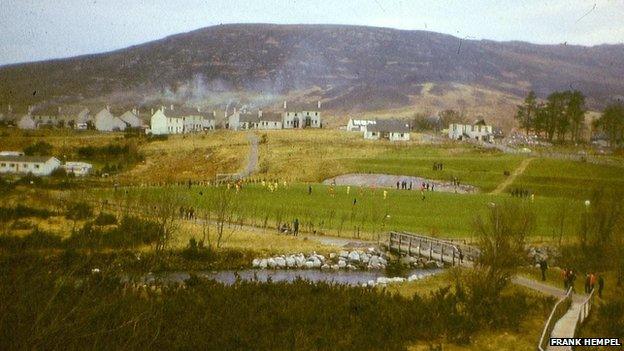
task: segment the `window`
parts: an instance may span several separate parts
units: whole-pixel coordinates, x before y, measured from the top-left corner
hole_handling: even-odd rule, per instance
[[[33,166],[36,168],[34,169],[38,169],[41,167],[39,166],[41,165],[37,164]]]
[[[2,167],[6,167],[6,164],[5,163],[1,163],[0,166]]]
[[[10,166],[11,168],[15,168],[16,165],[13,163],[11,163]]]

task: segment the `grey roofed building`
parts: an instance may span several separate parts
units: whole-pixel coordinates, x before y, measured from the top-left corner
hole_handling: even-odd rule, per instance
[[[270,112],[262,112],[261,116],[259,118],[260,121],[280,122],[282,122],[284,116],[280,113]]]
[[[376,132],[383,132],[404,133],[410,133],[410,127],[408,122],[404,121],[391,119],[392,120],[376,120],[376,122],[367,126],[367,131]]]
[[[2,155],[4,156],[0,156],[0,161],[4,161],[25,162],[35,162],[33,163],[45,162],[52,158],[52,156],[27,156],[23,155],[15,156]]]
[[[239,119],[239,123],[256,123],[260,121],[260,117],[256,114],[250,113],[241,113]]]

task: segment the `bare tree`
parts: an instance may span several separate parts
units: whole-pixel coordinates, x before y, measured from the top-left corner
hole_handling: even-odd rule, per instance
[[[622,193],[612,190],[599,189],[594,192],[590,200],[586,201],[586,207],[582,214],[578,234],[578,240],[585,265],[593,269],[601,270],[614,269],[618,275],[618,281],[622,282],[624,278],[624,202]]]
[[[502,289],[524,258],[525,240],[527,235],[533,230],[535,223],[535,215],[526,203],[507,202],[500,204],[490,203],[488,214],[484,217],[478,216],[475,222],[475,229],[481,251],[481,255],[479,259],[479,264],[486,272],[492,282],[497,285],[497,288]]]
[[[148,216],[158,224],[159,230],[158,236],[156,241],[155,250],[158,255],[164,252],[168,247],[173,237],[180,227],[179,218],[179,209],[185,203],[185,199],[181,194],[171,190],[164,189],[156,193],[154,197],[142,203],[147,205],[146,211]]]
[[[226,238],[225,234],[225,225],[231,222],[236,208],[237,202],[235,196],[236,196],[235,192],[224,187],[218,187],[216,191],[216,196],[213,204],[214,212],[214,216],[217,228],[216,229],[216,247],[220,248]],[[235,227],[231,227],[231,231],[228,237],[232,235],[235,230]]]

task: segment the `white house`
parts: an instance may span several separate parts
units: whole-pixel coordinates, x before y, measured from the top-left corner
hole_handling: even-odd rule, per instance
[[[152,115],[150,123],[150,132],[157,135],[164,134],[172,134],[193,133],[215,129],[215,118],[214,113],[210,113],[202,112],[198,109],[194,108],[178,107],[171,106],[168,110],[162,107]]]
[[[284,113],[283,124],[283,128],[287,129],[308,128],[322,128],[321,115],[321,102],[319,101],[315,104],[291,105],[290,107],[285,100],[283,106]]]
[[[76,176],[85,176],[91,173],[93,167],[91,164],[83,162],[67,162],[62,166],[68,174],[71,173],[75,175]]]
[[[28,113],[19,118],[17,122],[17,127],[20,129],[30,130],[35,129],[37,128],[37,124],[30,114]]]
[[[255,126],[253,127],[256,129],[267,130],[271,130],[282,129],[283,125],[283,115],[279,113],[271,112],[265,112],[259,111],[259,116]]]
[[[364,134],[365,139],[373,140],[386,139],[392,141],[406,141],[410,140],[410,126],[406,121],[396,120],[378,120],[373,124],[367,125]]]
[[[95,115],[94,120],[95,129],[99,131],[109,132],[114,131],[122,131],[126,129],[126,123],[119,118],[114,116],[110,111],[109,106],[104,107]]]
[[[346,129],[348,131],[365,132],[368,125],[375,124],[375,120],[352,119],[349,119]]]
[[[491,125],[487,125],[483,119],[479,119],[473,125],[460,124],[454,123],[449,125],[448,131],[448,135],[450,139],[461,140],[468,139],[472,139],[476,140],[481,141],[491,142],[493,138],[493,129]]]
[[[32,174],[38,176],[45,176],[49,175],[61,165],[60,161],[54,157],[26,156],[0,156],[0,174]]]

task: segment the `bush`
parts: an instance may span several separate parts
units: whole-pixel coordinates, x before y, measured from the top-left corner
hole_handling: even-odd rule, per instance
[[[98,216],[94,221],[94,224],[101,226],[112,225],[117,224],[117,219],[115,215],[107,213],[101,212]]]
[[[38,141],[37,143],[29,145],[30,146],[25,147],[23,151],[24,151],[25,155],[30,156],[48,156],[52,154],[53,146],[50,144],[46,142],[42,141]]]
[[[82,220],[87,219],[93,216],[93,211],[92,207],[88,204],[84,202],[71,203],[67,209],[66,218],[73,220]]]

